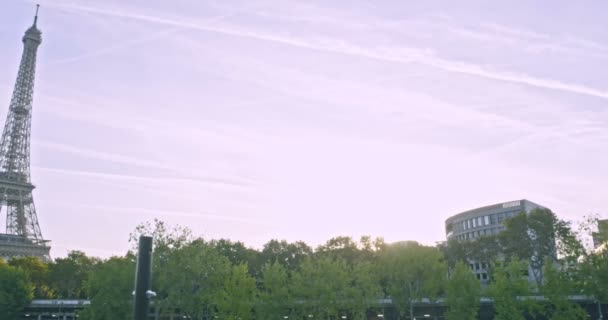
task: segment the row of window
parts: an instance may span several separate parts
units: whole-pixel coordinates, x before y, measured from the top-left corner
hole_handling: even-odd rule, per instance
[[[456,232],[464,232],[464,231],[484,226],[498,224],[502,223],[506,219],[512,217],[518,214],[520,212],[517,210],[511,210],[513,211],[504,212],[482,216],[458,222],[453,224],[452,229]]]
[[[482,269],[484,270],[488,268],[490,266],[486,263],[481,263],[475,262],[477,263],[471,263],[470,266],[471,270],[478,270]]]
[[[489,278],[488,274],[486,273],[489,267],[489,263],[482,263],[476,262],[474,263],[470,263],[469,266],[471,270],[475,273],[477,279],[480,280],[488,280]]]
[[[475,273],[477,279],[480,280],[487,280],[489,279],[489,275],[485,272],[480,272],[482,273]],[[528,269],[522,269],[520,275],[523,277],[529,277],[529,273]],[[469,265],[471,266],[472,271],[479,270],[479,268],[475,269],[473,265],[474,264]],[[482,270],[486,271],[487,268],[487,264],[483,264],[486,265],[486,267]]]
[[[476,274],[477,279],[480,280],[486,280],[488,279],[488,275],[485,273],[478,274],[480,273]]]
[[[475,262],[477,263],[471,263],[470,266],[471,270],[474,271],[477,279],[480,280],[487,280],[489,279],[488,274],[484,272],[480,273],[475,272],[475,271],[479,271],[481,270],[485,271],[488,269],[489,265],[486,263],[481,263]]]
[[[476,239],[482,236],[490,235],[494,235],[499,233],[504,230],[505,230],[505,226],[500,226],[494,228],[479,230],[465,233],[457,236],[457,239],[462,240],[471,240]]]

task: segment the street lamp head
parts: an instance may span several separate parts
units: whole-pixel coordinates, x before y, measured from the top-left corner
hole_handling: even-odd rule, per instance
[[[148,290],[146,292],[146,297],[150,299],[156,297],[157,295],[154,291]]]

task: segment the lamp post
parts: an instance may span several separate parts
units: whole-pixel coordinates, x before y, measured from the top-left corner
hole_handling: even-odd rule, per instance
[[[136,271],[135,276],[135,284],[133,308],[134,314],[134,320],[146,320],[148,316],[150,299],[157,295],[155,292],[151,291],[151,283],[152,275],[151,270],[152,248],[152,237],[144,236],[140,236],[139,242]]]

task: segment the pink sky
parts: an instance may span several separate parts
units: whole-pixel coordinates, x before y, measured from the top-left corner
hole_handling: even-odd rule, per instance
[[[42,2],[39,26],[43,33],[38,62],[32,136],[32,175],[36,205],[44,237],[53,240],[52,256],[60,257],[72,248],[103,257],[126,252],[128,235],[138,223],[155,218],[188,227],[206,237],[239,240],[259,249],[269,239],[303,240],[315,246],[336,235],[383,236],[388,242],[413,239],[429,245],[445,239],[443,220],[453,214],[480,206],[525,198],[548,207],[565,219],[575,220],[592,213],[608,214],[608,72],[608,33],[605,26],[606,3],[599,1],[582,6],[569,1],[554,1],[550,10],[522,1],[503,4],[467,0],[449,6],[445,2],[361,1],[137,1],[47,0]],[[31,23],[34,2],[11,0],[0,3],[0,101],[6,101],[0,118],[7,110],[21,52],[21,35]]]

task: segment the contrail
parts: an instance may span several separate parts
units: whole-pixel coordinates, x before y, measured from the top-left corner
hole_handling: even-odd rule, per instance
[[[174,34],[183,29],[180,28],[171,28],[166,30],[156,33],[134,40],[121,43],[114,45],[98,50],[70,57],[63,58],[48,62],[42,68],[46,67],[64,64],[102,56],[108,54],[152,41],[166,36]]]
[[[102,49],[70,57],[60,59],[47,63],[46,66],[50,66],[64,64],[105,55],[111,53],[129,48],[134,46],[152,41],[170,35],[175,34],[184,29],[188,29],[186,26],[175,25],[174,28],[167,29],[141,38],[116,44],[117,45],[108,46]],[[214,23],[234,16],[246,10],[247,9],[242,9],[233,12],[204,20],[205,23]],[[58,5],[49,3],[44,6],[56,7],[62,9],[73,9],[79,11],[88,11],[86,7]],[[89,11],[96,13],[102,13],[100,12]]]
[[[248,30],[223,28],[211,25],[204,25],[197,22],[177,20],[142,14],[74,5],[64,6],[57,6],[84,12],[136,20],[165,25],[217,33],[279,43],[309,49],[365,57],[384,61],[404,63],[417,63],[445,71],[469,75],[487,79],[527,85],[535,87],[562,91],[608,99],[608,91],[582,85],[537,77],[516,73],[491,70],[478,65],[467,63],[442,59],[417,48],[410,48],[410,53],[397,52],[407,48],[400,48],[376,50],[327,38],[308,40],[287,37],[267,33],[253,32]]]
[[[261,226],[273,226],[267,221],[265,221],[258,218],[250,218],[238,216],[222,215],[205,212],[190,212],[171,210],[161,210],[136,207],[122,207],[101,205],[77,204],[71,204],[70,207],[75,207],[83,209],[96,210],[101,211],[107,214],[109,212],[125,214],[138,214],[162,216],[173,216],[195,218],[220,221],[224,221]],[[65,204],[58,203],[54,204],[63,206]]]
[[[63,169],[37,166],[33,168],[36,170],[52,173],[81,176],[96,179],[102,179],[120,181],[128,181],[136,183],[153,183],[162,184],[171,183],[179,185],[188,184],[201,185],[205,186],[212,185],[226,185],[232,187],[246,187],[247,185],[239,181],[234,181],[229,179],[209,177],[201,179],[177,178],[160,178],[135,175],[130,175],[110,173],[90,171]]]

